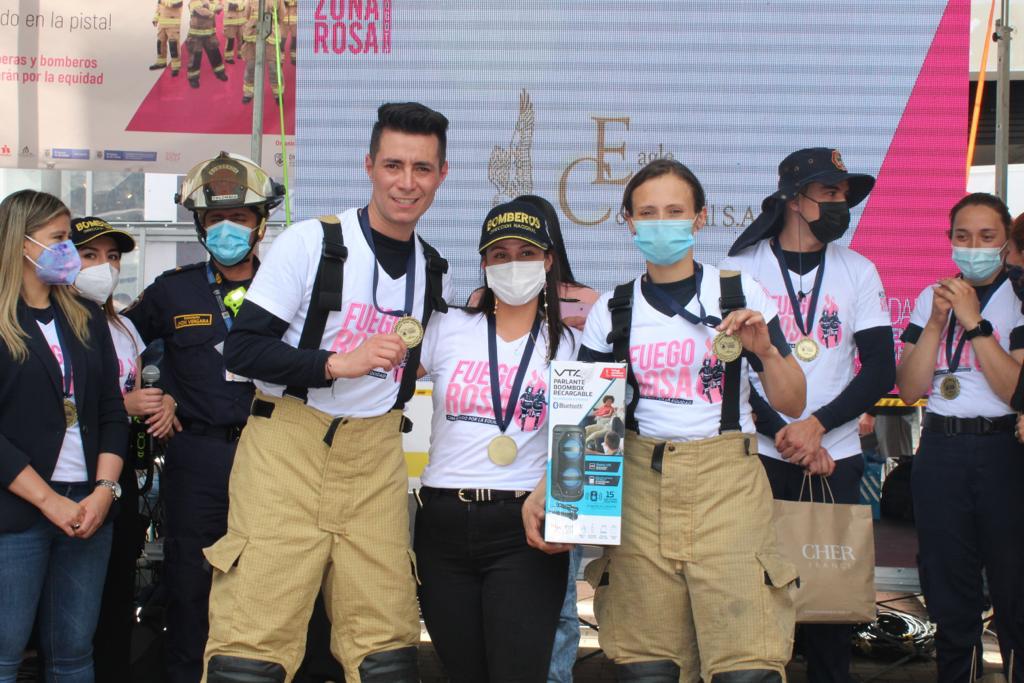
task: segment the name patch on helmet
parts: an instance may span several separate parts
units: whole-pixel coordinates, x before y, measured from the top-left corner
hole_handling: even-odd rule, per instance
[[[241,197],[236,193],[233,194],[227,194],[215,195],[210,197],[210,201],[238,200]]]
[[[186,314],[174,316],[174,329],[178,330],[191,327],[204,326],[212,326],[212,314],[203,314],[198,313],[194,314]]]

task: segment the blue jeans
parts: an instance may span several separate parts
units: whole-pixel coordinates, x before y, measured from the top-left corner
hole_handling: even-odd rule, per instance
[[[570,557],[567,589],[556,632],[548,676],[548,683],[573,683],[573,670],[577,657],[580,638],[580,628],[577,609],[577,600],[576,579],[583,553],[582,545],[576,545],[570,553]]]
[[[111,543],[111,524],[105,524],[89,539],[70,538],[42,515],[39,520],[25,531],[0,534],[0,683],[14,683],[33,624],[38,619],[41,653],[45,663],[45,680],[49,683],[94,683],[92,642],[100,608],[102,591]],[[76,501],[80,501],[95,490],[93,484],[55,485],[58,493]]]

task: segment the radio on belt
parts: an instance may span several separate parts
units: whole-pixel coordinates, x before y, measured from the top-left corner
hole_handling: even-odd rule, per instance
[[[619,363],[587,363],[572,361],[551,361],[549,382],[548,451],[545,540],[550,542],[582,543],[600,545],[618,545],[620,541],[625,409],[626,365]]]

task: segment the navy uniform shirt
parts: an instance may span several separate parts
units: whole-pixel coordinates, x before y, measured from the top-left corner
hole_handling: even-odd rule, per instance
[[[124,313],[135,325],[147,345],[159,339],[164,341],[160,386],[178,402],[177,414],[183,423],[195,422],[222,427],[245,425],[255,389],[251,382],[226,381],[222,350],[228,331],[210,284],[206,262],[201,262],[165,272],[157,278]],[[223,296],[240,286],[248,286],[251,281],[237,282],[222,280],[218,286]]]

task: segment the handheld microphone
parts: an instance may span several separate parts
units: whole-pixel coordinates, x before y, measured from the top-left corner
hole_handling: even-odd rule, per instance
[[[154,365],[148,365],[143,368],[141,375],[142,388],[153,388],[160,379],[160,369]]]
[[[133,417],[136,428],[132,430],[133,441],[131,445],[135,453],[135,469],[146,469],[151,462],[155,453],[155,444],[152,436],[147,431],[144,417]],[[160,379],[160,369],[154,365],[148,365],[143,368],[141,375],[141,388],[153,388]]]

